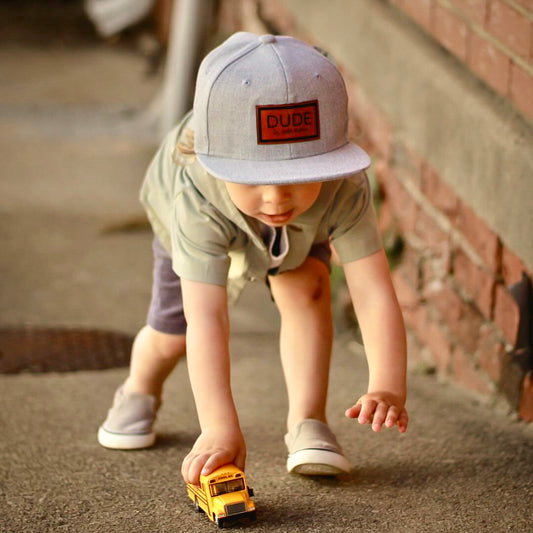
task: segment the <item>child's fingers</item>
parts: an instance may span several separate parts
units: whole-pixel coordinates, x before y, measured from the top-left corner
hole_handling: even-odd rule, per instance
[[[201,475],[208,475],[219,467],[229,463],[234,459],[233,455],[227,451],[220,451],[222,452],[215,453],[208,458],[201,470]]]
[[[396,406],[393,405],[388,408],[387,416],[385,420],[385,425],[387,428],[391,428],[395,426],[397,422],[399,417],[400,409]]]
[[[360,424],[372,424],[372,429],[377,432],[381,430],[383,426],[391,428],[397,425],[400,433],[404,433],[407,429],[408,421],[408,415],[406,410],[402,407],[382,400],[369,398],[366,394],[360,398],[356,404],[345,411],[345,416],[349,418],[357,419]]]
[[[182,464],[182,475],[185,481],[199,486],[200,475],[208,475],[218,468],[227,464],[232,463],[244,471],[246,455],[246,449],[243,447],[236,451],[230,449],[218,450],[211,453],[195,453],[192,451],[186,456]]]
[[[385,421],[388,417],[389,410],[389,406],[384,403],[379,403],[376,408],[373,416],[372,423],[372,427],[373,431],[378,432],[380,431]]]
[[[397,425],[398,423],[398,429],[400,433],[402,433],[406,432],[408,424],[408,415],[406,410],[405,409],[399,414]]]
[[[186,483],[190,483],[195,485],[199,485],[200,474],[205,465],[207,460],[209,456],[205,454],[197,455],[189,454],[184,460],[182,464],[182,475]]]
[[[357,403],[357,404],[349,408],[345,411],[345,416],[349,418],[358,418],[359,414],[361,410],[361,403]]]
[[[377,403],[376,401],[367,399],[361,403],[361,409],[358,418],[358,422],[361,424],[367,424],[372,422]]]
[[[407,429],[408,421],[408,417],[407,413],[405,409],[401,409],[395,406],[391,406],[385,422],[386,427],[391,428],[397,425],[400,433],[404,433]]]
[[[182,475],[185,481],[199,486],[200,475],[208,475],[218,468],[233,461],[233,457],[231,453],[222,450],[211,455],[207,454],[203,454],[195,456],[190,455],[185,458],[182,467]],[[244,464],[241,460],[242,465],[237,465],[242,469],[244,468]]]

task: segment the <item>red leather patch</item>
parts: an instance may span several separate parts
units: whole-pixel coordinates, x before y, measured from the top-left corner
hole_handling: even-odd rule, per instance
[[[319,110],[318,100],[304,102],[292,104],[256,106],[257,138],[258,144],[276,144],[303,142],[320,139]]]

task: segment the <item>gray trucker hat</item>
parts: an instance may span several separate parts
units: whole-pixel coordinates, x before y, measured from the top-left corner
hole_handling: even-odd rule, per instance
[[[260,36],[239,31],[206,56],[200,67],[197,79],[193,113],[193,122],[195,133],[195,149],[199,162],[210,174],[225,181],[255,185],[266,184],[291,184],[338,179],[361,171],[370,165],[370,158],[361,148],[347,140],[347,94],[342,76],[334,64],[315,48],[292,37],[267,35]]]

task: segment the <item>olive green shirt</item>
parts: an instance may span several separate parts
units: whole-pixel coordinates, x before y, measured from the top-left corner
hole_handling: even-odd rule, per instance
[[[176,143],[190,120],[189,114],[178,126],[169,133],[148,168],[141,191],[141,201],[145,208],[154,231],[170,255],[174,271],[181,277],[188,280],[227,286],[230,299],[234,300],[247,281],[266,278],[271,258],[262,237],[259,221],[240,212],[230,199],[223,181],[212,176],[192,156],[190,162],[184,164],[176,163],[173,157]],[[287,227],[289,250],[278,269],[278,273],[297,268],[305,261],[313,244],[330,240],[343,263],[351,262],[381,250],[381,241],[371,200],[371,192],[366,174],[361,172],[348,178],[323,182],[319,195],[313,206],[290,223]]]

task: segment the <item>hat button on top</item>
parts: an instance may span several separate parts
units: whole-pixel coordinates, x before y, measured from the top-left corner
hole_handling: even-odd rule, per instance
[[[276,42],[276,38],[275,36],[270,34],[266,34],[259,37],[260,42],[264,44],[268,44]]]

